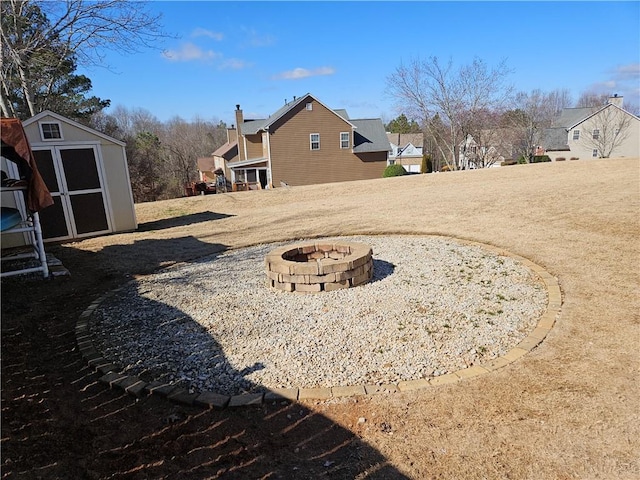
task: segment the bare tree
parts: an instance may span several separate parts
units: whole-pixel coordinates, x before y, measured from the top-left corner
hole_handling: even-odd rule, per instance
[[[562,91],[555,91],[546,93],[536,89],[529,93],[521,92],[515,96],[512,110],[505,114],[503,123],[510,132],[516,156],[525,158],[528,162],[535,149],[541,142],[541,137],[543,130],[550,127],[554,118],[565,105],[567,99],[563,99]]]
[[[149,13],[144,3],[121,0],[104,0],[98,1],[72,0],[41,1],[31,0],[2,0],[2,17],[7,20],[1,22],[2,54],[2,87],[0,91],[0,106],[3,115],[12,115],[8,95],[12,87],[11,82],[19,85],[31,115],[38,114],[34,99],[39,85],[38,72],[44,70],[55,72],[60,70],[64,63],[72,59],[82,66],[103,65],[107,50],[123,53],[132,53],[143,47],[155,47],[154,42],[167,35],[161,31],[160,16]],[[48,88],[52,88],[55,78],[53,74]],[[36,29],[33,25],[34,21],[38,21]]]
[[[619,147],[627,140],[632,133],[632,123],[634,120],[633,116],[624,110],[619,108],[614,105],[609,104],[594,113],[592,117],[585,121],[584,126],[585,130],[585,134],[581,136],[580,142],[585,146],[591,149],[597,149],[599,158],[609,158],[615,151]]]
[[[568,89],[555,89],[548,94],[548,101],[550,104],[552,110],[556,116],[560,114],[564,108],[568,108],[572,106],[573,102],[572,97]]]
[[[600,93],[593,91],[584,91],[580,96],[577,101],[575,106],[578,108],[595,107],[599,107],[607,103],[609,98],[609,94],[605,93]]]
[[[476,58],[471,63],[455,69],[452,60],[443,65],[436,56],[425,60],[415,59],[407,66],[401,64],[387,80],[387,91],[396,101],[400,108],[414,118],[421,118],[429,136],[434,139],[436,148],[450,169],[459,169],[458,148],[469,131],[477,115],[488,110],[500,109],[510,95],[511,89],[506,83],[506,78],[510,72],[504,60],[494,67],[489,67],[481,60]],[[432,121],[437,115],[443,128],[431,129]]]
[[[168,167],[173,170],[173,177],[177,187],[182,190],[185,184],[197,179],[197,166],[196,162],[198,157],[208,156],[226,141],[226,126],[221,122],[209,122],[199,117],[195,117],[190,123],[179,117],[173,117],[166,125],[162,136],[166,154]]]

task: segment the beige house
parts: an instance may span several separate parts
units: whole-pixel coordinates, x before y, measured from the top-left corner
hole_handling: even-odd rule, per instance
[[[224,159],[229,178],[235,189],[270,188],[285,185],[296,186],[365,179],[380,178],[386,166],[390,148],[381,119],[349,119],[345,110],[332,110],[309,93],[290,102],[264,120],[245,119],[239,105],[235,106],[236,127],[228,132],[228,143],[213,153],[215,167],[215,158]]]
[[[408,172],[413,173],[420,173],[422,163],[423,151],[423,133],[409,133],[405,134],[395,133],[386,133],[387,137],[390,143],[391,150],[388,161],[388,165],[399,164]]]
[[[504,131],[485,131],[481,132],[482,138],[485,142],[478,142],[474,136],[469,134],[458,146],[458,166],[462,169],[474,169],[496,167],[500,167],[505,158],[501,152],[507,150],[508,146],[504,140]]]
[[[545,130],[543,137],[543,152],[553,160],[562,159],[581,158],[640,157],[640,119],[622,108],[624,97],[612,96],[604,106],[592,108],[572,108],[564,109],[551,128]]]
[[[44,241],[62,241],[136,229],[137,223],[129,175],[124,143],[50,111],[44,111],[23,122],[24,129],[30,144],[37,167],[55,203],[39,212]],[[23,200],[18,194],[11,198],[3,197],[3,201],[19,206]],[[19,237],[10,243],[21,244]],[[12,167],[3,163],[3,169]],[[8,172],[10,177],[18,172]]]

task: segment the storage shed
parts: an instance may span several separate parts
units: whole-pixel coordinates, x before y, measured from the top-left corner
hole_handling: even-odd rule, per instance
[[[95,130],[50,111],[44,111],[22,123],[33,152],[38,169],[54,200],[54,204],[39,213],[45,241],[62,241],[119,232],[136,230],[137,224],[124,143]]]

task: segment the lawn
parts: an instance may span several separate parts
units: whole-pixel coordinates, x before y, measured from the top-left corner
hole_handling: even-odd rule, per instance
[[[365,181],[193,197],[136,205],[140,230],[47,247],[72,272],[70,277],[48,281],[13,278],[2,281],[2,476],[9,478],[305,478],[509,478],[513,479],[570,478],[639,479],[640,399],[640,161],[636,159],[603,159],[514,166],[483,170],[417,175]],[[413,392],[209,411],[178,405],[157,397],[134,398],[98,383],[98,375],[86,366],[75,345],[75,321],[93,300],[129,279],[222,250],[286,240],[355,234],[418,234],[439,235],[490,244],[531,260],[558,278],[564,301],[555,327],[536,349],[503,369],[472,379]]]

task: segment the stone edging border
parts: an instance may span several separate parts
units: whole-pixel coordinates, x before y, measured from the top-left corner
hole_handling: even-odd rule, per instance
[[[546,310],[531,333],[504,355],[496,358],[485,364],[477,365],[436,377],[402,381],[395,384],[373,385],[339,386],[326,388],[292,388],[274,389],[264,393],[243,394],[234,396],[223,395],[213,392],[191,393],[186,389],[172,384],[158,381],[144,382],[136,376],[121,373],[121,368],[107,359],[94,347],[92,335],[89,328],[90,319],[93,313],[104,300],[117,292],[120,288],[110,291],[92,302],[77,320],[75,331],[78,348],[86,363],[97,372],[102,374],[98,381],[137,397],[149,395],[158,395],[180,404],[219,409],[252,405],[260,405],[264,402],[308,400],[325,400],[330,398],[394,393],[420,390],[432,386],[450,384],[489,373],[507,366],[527,354],[541,343],[553,327],[559,315],[562,304],[562,293],[557,279],[542,267],[523,257],[511,253],[504,249],[483,243],[443,236],[464,245],[476,246],[500,255],[511,257],[537,274],[546,286],[548,297]]]

